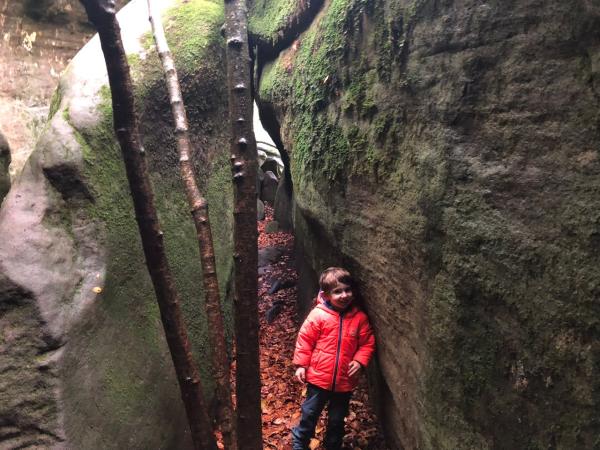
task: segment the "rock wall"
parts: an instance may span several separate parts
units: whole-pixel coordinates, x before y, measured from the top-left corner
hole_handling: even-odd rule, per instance
[[[103,58],[97,36],[79,52],[62,76],[50,108],[50,118],[30,158],[5,199],[0,216],[0,448],[40,447],[47,448],[191,448],[189,433],[171,360],[166,346],[156,302],[144,260],[120,152],[112,128],[111,101]],[[136,0],[119,13],[125,45],[136,86],[136,103],[140,116],[144,142],[170,262],[182,300],[194,351],[201,361],[209,359],[197,243],[179,175],[172,121],[166,88],[146,19],[146,1]],[[221,5],[212,1],[163,1],[169,8],[163,16],[168,38],[178,64],[190,120],[200,182],[210,203],[222,295],[226,300],[231,270],[231,200],[229,160],[219,150],[228,144],[223,128],[227,118],[222,39],[218,30],[224,18]],[[212,393],[212,382],[204,364],[202,373],[209,398]],[[225,300],[227,320],[231,321],[231,304]]]
[[[89,40],[93,33],[92,27],[88,24],[83,9],[76,0],[21,1],[16,0],[1,0],[0,5],[0,29],[2,29],[2,40],[0,44],[0,78],[5,81],[0,88],[0,129],[5,135],[13,153],[13,162],[11,167],[12,179],[22,168],[26,159],[30,154],[47,118],[49,100],[56,86],[59,75],[76,52]]]
[[[600,9],[594,2],[516,0],[497,2],[418,0],[329,0],[310,21],[285,22],[311,2],[254,1],[251,25],[258,42],[271,40],[270,49],[286,39],[294,41],[272,61],[268,51],[258,61],[260,107],[277,118],[267,129],[278,130],[290,162],[295,204],[294,223],[306,298],[314,294],[315,273],[332,264],[346,264],[357,276],[378,340],[377,366],[384,380],[378,384],[380,415],[393,449],[438,449],[594,448],[599,446],[600,296],[600,180],[599,143]]]
[[[84,9],[78,0],[0,0],[0,28],[2,35],[0,42],[0,78],[4,81],[0,87],[0,130],[5,134],[13,152],[13,161],[11,167],[11,177],[14,178],[21,170],[47,120],[49,102],[61,73],[73,56],[93,36],[93,29],[88,22]],[[118,0],[116,6],[121,7],[128,0]]]

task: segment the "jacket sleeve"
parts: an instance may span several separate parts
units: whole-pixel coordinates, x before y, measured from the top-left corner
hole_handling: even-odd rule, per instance
[[[308,367],[310,363],[312,353],[314,349],[320,333],[320,327],[318,317],[313,310],[306,319],[301,327],[297,338],[293,360],[293,364],[305,367]]]
[[[373,331],[371,326],[368,320],[365,315],[365,319],[361,326],[359,330],[359,344],[357,352],[355,354],[353,359],[359,362],[363,367],[367,366],[375,350],[375,339]]]

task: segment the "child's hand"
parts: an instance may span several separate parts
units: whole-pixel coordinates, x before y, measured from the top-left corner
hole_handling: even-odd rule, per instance
[[[296,370],[295,375],[295,376],[300,382],[304,383],[305,381],[306,370],[304,367],[300,367]]]
[[[358,373],[358,372],[361,368],[362,367],[360,363],[354,360],[350,362],[348,366],[348,376],[352,377],[356,374]]]

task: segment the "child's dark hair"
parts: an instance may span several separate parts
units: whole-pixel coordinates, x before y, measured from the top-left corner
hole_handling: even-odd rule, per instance
[[[319,279],[319,285],[321,290],[327,294],[331,292],[337,285],[339,283],[347,284],[353,286],[353,281],[352,277],[349,272],[345,269],[338,267],[329,267],[322,272]]]

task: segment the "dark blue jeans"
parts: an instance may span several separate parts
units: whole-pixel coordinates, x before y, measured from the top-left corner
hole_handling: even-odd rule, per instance
[[[327,450],[337,450],[341,449],[344,432],[344,419],[347,415],[349,411],[349,403],[352,392],[334,392],[323,389],[308,383],[306,398],[301,407],[302,416],[299,425],[292,429],[293,443],[293,450],[307,450],[311,438],[313,438],[317,422],[324,407],[328,402],[328,420],[325,441],[324,443]]]

